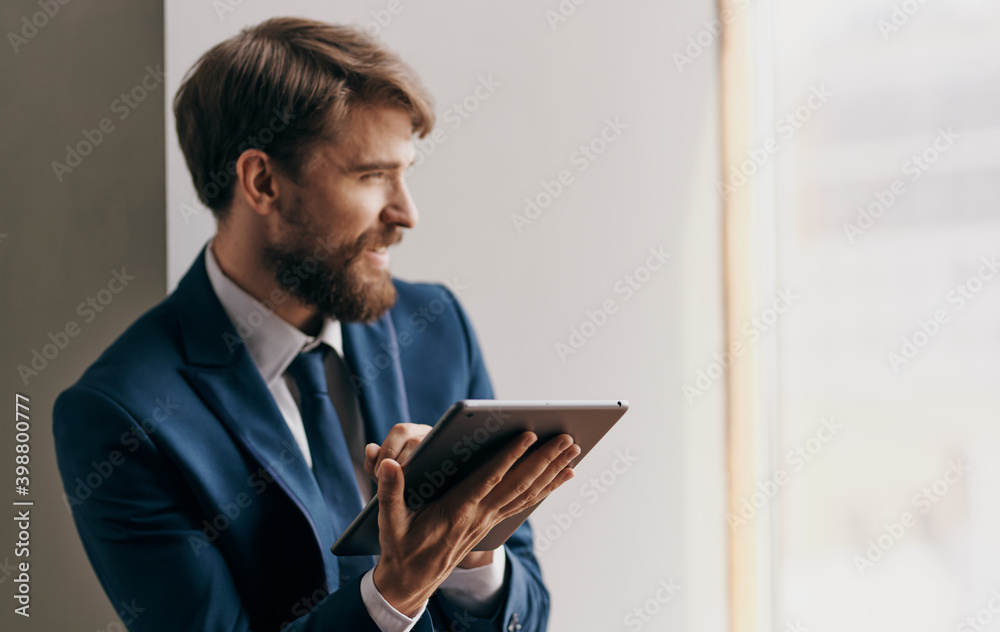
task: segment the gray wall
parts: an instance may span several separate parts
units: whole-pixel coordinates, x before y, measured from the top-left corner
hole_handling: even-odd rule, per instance
[[[422,221],[394,255],[393,272],[406,279],[455,281],[480,337],[499,397],[516,398],[628,398],[633,409],[579,469],[577,478],[545,503],[532,520],[537,531],[555,536],[540,556],[554,600],[552,632],[634,629],[623,617],[656,596],[659,581],[673,579],[683,588],[671,604],[648,606],[657,611],[643,629],[721,632],[726,624],[723,384],[718,382],[690,406],[681,391],[722,345],[720,205],[713,188],[718,177],[719,111],[717,58],[711,49],[679,72],[671,54],[685,49],[716,11],[712,0],[561,3],[576,10],[552,30],[544,12],[559,9],[559,0],[469,0],[328,2],[324,0],[292,0],[280,6],[245,1],[220,17],[208,2],[177,0],[167,3],[168,91],[172,94],[184,72],[208,47],[250,25],[279,13],[367,25],[417,69],[437,99],[441,141],[409,178]],[[169,282],[175,283],[215,228],[208,212],[194,212],[194,193],[170,124],[168,128]],[[617,310],[576,353],[561,360],[555,346],[608,299]],[[531,224],[515,230],[510,214],[525,212],[525,196],[536,197],[565,169],[574,180]],[[661,247],[673,257],[630,296],[615,291],[615,284],[647,261],[649,247]],[[584,172],[572,154],[602,132],[606,117],[629,125]],[[467,118],[455,117],[452,105],[473,95],[481,76],[501,83]],[[639,459],[603,491],[589,482],[614,467],[619,450]],[[577,518],[557,520],[552,514],[567,514],[575,502]]]
[[[103,593],[86,558],[64,501],[55,461],[51,428],[51,409],[55,396],[75,379],[126,326],[165,294],[164,147],[164,87],[147,78],[151,90],[122,121],[124,111],[114,101],[141,83],[147,68],[163,64],[163,3],[156,1],[51,2],[59,10],[45,23],[36,0],[5,0],[0,6],[0,77],[4,77],[0,100],[3,147],[0,159],[0,240],[0,369],[3,375],[3,421],[0,425],[0,470],[4,474],[3,508],[0,518],[0,630],[86,631],[116,629],[116,612]],[[13,615],[13,577],[2,570],[14,558],[13,484],[14,393],[30,396],[32,433],[30,458],[31,540],[31,618]],[[107,132],[93,151],[59,181],[50,163],[66,161],[66,147],[86,140],[82,130],[99,129],[104,118]],[[37,376],[19,377],[18,365],[30,366],[34,349],[53,356]],[[44,25],[15,51],[7,33],[22,33],[24,17]],[[117,295],[98,294],[121,268],[135,279]],[[62,349],[50,346],[48,335],[63,331],[71,320],[80,328]],[[76,308],[91,297],[105,300],[112,298],[100,313]]]

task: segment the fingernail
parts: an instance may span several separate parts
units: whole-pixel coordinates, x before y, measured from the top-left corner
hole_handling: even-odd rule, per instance
[[[525,439],[524,444],[523,444],[525,448],[530,447],[537,440],[537,436],[533,434],[531,434]]]
[[[573,438],[566,436],[561,439],[558,447],[560,451],[564,451],[569,448],[573,443]]]

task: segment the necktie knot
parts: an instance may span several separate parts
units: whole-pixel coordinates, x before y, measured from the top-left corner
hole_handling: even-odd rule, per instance
[[[326,354],[330,347],[325,344],[321,344],[313,350],[301,353],[294,359],[287,371],[295,381],[302,395],[311,394],[328,394],[328,381],[324,361]]]

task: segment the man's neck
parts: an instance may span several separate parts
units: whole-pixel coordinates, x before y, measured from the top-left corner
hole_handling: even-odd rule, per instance
[[[259,248],[252,244],[245,244],[226,236],[218,234],[210,242],[210,247],[221,271],[235,284],[261,303],[271,306],[275,314],[307,335],[316,336],[322,328],[323,318],[314,307],[306,306],[280,286],[279,282],[262,263]]]

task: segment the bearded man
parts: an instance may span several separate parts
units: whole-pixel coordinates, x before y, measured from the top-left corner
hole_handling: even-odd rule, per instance
[[[129,604],[128,629],[156,631],[379,631],[543,631],[550,607],[527,523],[494,552],[472,550],[493,525],[539,501],[573,476],[567,464],[580,453],[568,436],[557,437],[520,460],[537,437],[526,432],[437,501],[413,512],[404,501],[401,465],[435,420],[456,400],[494,397],[475,334],[454,295],[443,286],[406,283],[389,276],[389,250],[419,218],[403,176],[414,159],[413,134],[424,136],[434,128],[433,103],[413,71],[392,53],[356,29],[300,19],[271,19],[215,46],[188,72],[173,102],[179,140],[200,199],[215,214],[218,229],[172,294],[134,323],[55,403],[54,426],[59,466],[73,517],[92,565],[113,605]],[[379,502],[380,556],[335,557],[329,548],[373,495]]]

